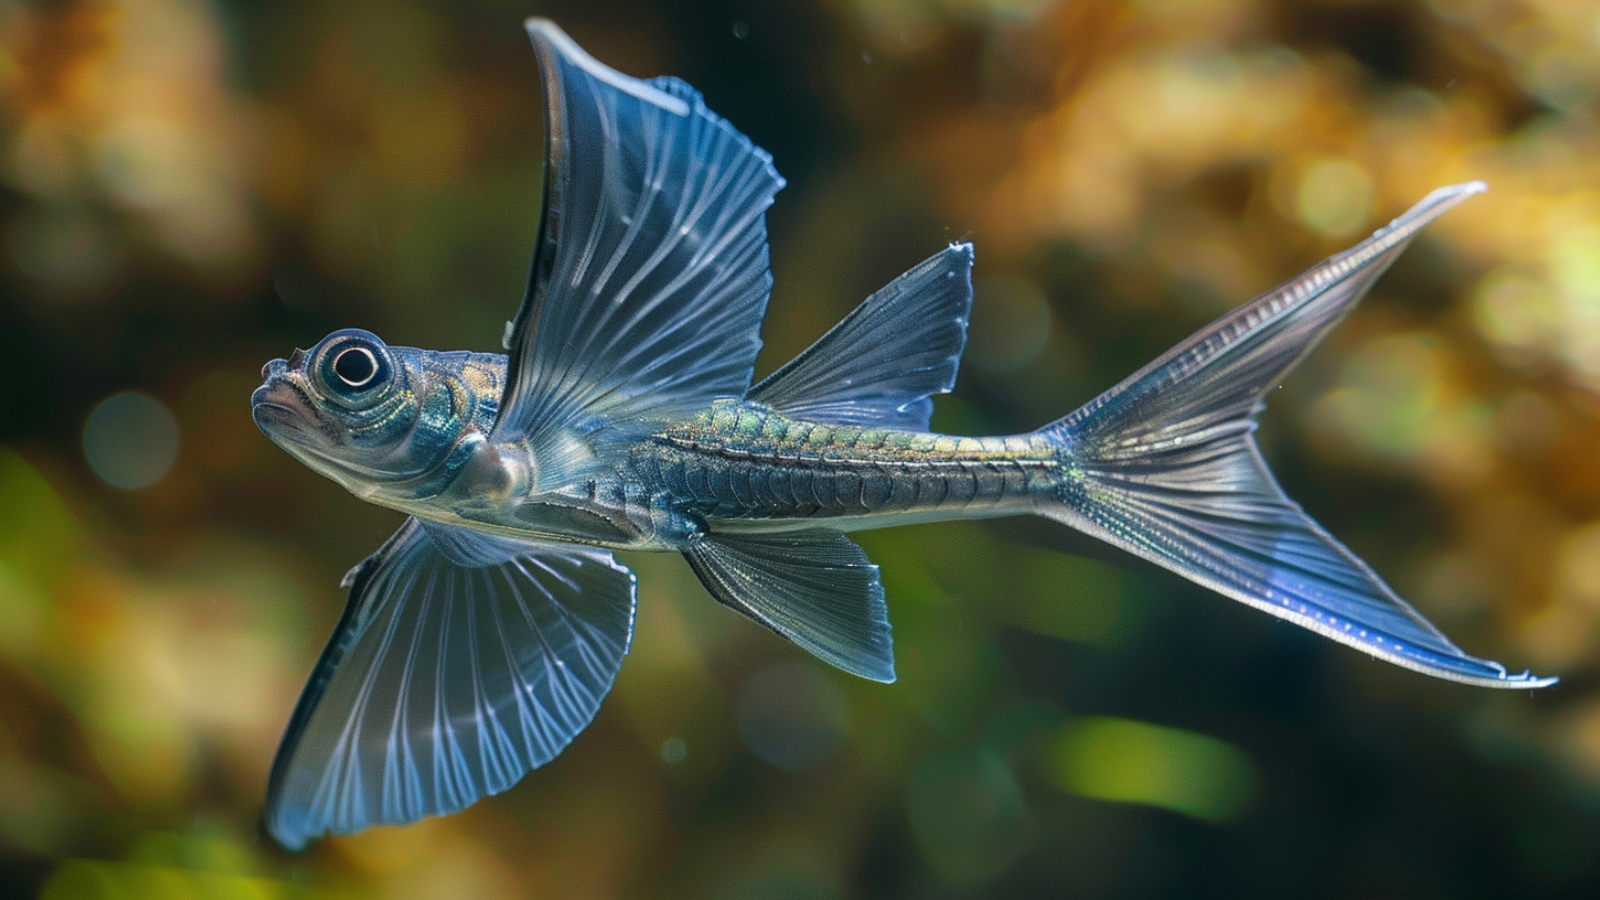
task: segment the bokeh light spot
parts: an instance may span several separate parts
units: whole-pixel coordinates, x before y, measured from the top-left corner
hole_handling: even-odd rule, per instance
[[[1495,443],[1493,412],[1489,405],[1466,393],[1460,373],[1461,363],[1450,354],[1443,336],[1429,332],[1384,335],[1368,341],[1349,356],[1342,367],[1339,386],[1325,394],[1308,411],[1308,424],[1319,433],[1319,445],[1326,451],[1352,450],[1370,458],[1410,465],[1431,481],[1465,487],[1480,483],[1492,469]]]
[[[1491,342],[1514,360],[1527,361],[1528,355],[1543,351],[1558,340],[1562,321],[1562,310],[1558,299],[1545,283],[1506,265],[1487,273],[1479,282],[1474,299],[1474,311],[1479,331]]]
[[[999,873],[1027,850],[1034,832],[1022,792],[1002,760],[993,753],[953,748],[933,754],[919,766],[913,776],[908,797],[908,811],[914,837],[922,857],[939,874],[959,884],[969,884]]]
[[[684,739],[680,737],[671,737],[663,741],[660,751],[662,759],[669,764],[676,765],[683,762],[687,757],[687,745]]]
[[[175,462],[179,443],[179,432],[175,418],[158,400],[139,392],[122,392],[103,401],[90,413],[83,432],[84,454],[90,468],[106,484],[125,490],[135,490],[151,486],[164,478]]]
[[[739,691],[737,702],[741,735],[751,750],[770,765],[792,772],[807,771],[820,765],[837,752],[846,741],[849,718],[849,700],[831,677],[808,664],[780,664],[761,670],[747,679]]]
[[[1129,720],[1105,717],[1083,719],[1065,726],[1056,738],[1049,762],[1049,775],[1062,790],[1094,799],[1157,806],[1217,824],[1234,819],[1246,806],[1254,795],[1256,778],[1250,758],[1232,745],[1211,736]]]
[[[1552,249],[1550,263],[1553,280],[1559,287],[1564,302],[1562,327],[1563,353],[1570,365],[1593,385],[1600,386],[1600,245],[1600,225],[1587,224],[1570,230]]]
[[[1600,608],[1600,521],[1572,530],[1563,540],[1558,552],[1558,570],[1561,587],[1571,599],[1578,601],[1591,608]]]
[[[1209,137],[1211,129],[1233,118],[1230,114],[1239,107],[1246,85],[1243,68],[1237,55],[1216,52],[1214,48],[1203,45],[1181,50],[1164,60],[1159,75],[1159,102],[1171,125],[1186,126],[1193,137]]]
[[[1404,459],[1417,454],[1426,424],[1438,411],[1444,368],[1437,341],[1429,334],[1384,335],[1367,342],[1345,360],[1339,386],[1320,399],[1311,409],[1313,420],[1325,424],[1338,436],[1373,455]]]
[[[1355,233],[1367,223],[1371,215],[1375,196],[1375,186],[1371,175],[1359,164],[1347,159],[1325,159],[1311,165],[1300,180],[1296,202],[1297,217],[1303,225],[1327,237],[1345,237]]]

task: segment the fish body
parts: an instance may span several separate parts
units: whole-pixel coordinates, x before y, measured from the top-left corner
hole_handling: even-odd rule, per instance
[[[1069,453],[1036,435],[978,437],[804,420],[747,399],[717,399],[707,411],[648,435],[608,460],[589,463],[583,478],[554,484],[539,481],[537,459],[526,444],[493,442],[491,434],[507,363],[505,355],[385,347],[403,367],[417,369],[426,392],[386,404],[373,431],[400,420],[394,410],[413,405],[418,417],[404,444],[408,461],[391,454],[381,477],[376,464],[340,471],[312,457],[306,462],[368,501],[436,522],[517,538],[558,540],[623,550],[682,551],[709,531],[780,532],[825,527],[842,532],[920,522],[1031,514],[1034,497],[1054,495],[1073,470]],[[273,361],[265,377],[290,384],[285,362]],[[258,416],[270,416],[272,388],[265,388],[257,401]]]
[[[708,531],[775,532],[824,526],[844,531],[920,522],[1030,514],[1035,497],[1054,495],[1070,467],[1060,449],[1035,436],[963,437],[905,430],[816,422],[788,417],[756,402],[727,400],[691,421],[659,433],[633,451],[630,468],[642,482],[663,485],[674,503],[705,521]]]
[[[548,21],[529,20],[548,107],[544,212],[527,295],[506,333],[506,355],[390,346],[369,332],[348,328],[267,367],[251,403],[258,427],[281,447],[361,498],[409,515],[397,533],[345,578],[350,600],[290,720],[268,784],[267,828],[293,849],[316,837],[451,812],[508,787],[562,750],[592,719],[632,641],[636,583],[611,550],[680,552],[713,597],[843,670],[886,683],[895,680],[889,620],[878,570],[846,533],[886,525],[1033,514],[1071,526],[1240,601],[1411,670],[1479,686],[1540,687],[1552,682],[1465,654],[1281,492],[1252,439],[1265,394],[1338,323],[1425,224],[1484,187],[1479,182],[1439,189],[1365,241],[1232,311],[1069,415],[1026,434],[969,438],[930,432],[931,397],[954,386],[971,302],[972,245],[951,244],[875,293],[810,348],[757,385],[750,380],[770,283],[763,213],[783,184],[768,158],[677,79],[634,80],[596,62]]]

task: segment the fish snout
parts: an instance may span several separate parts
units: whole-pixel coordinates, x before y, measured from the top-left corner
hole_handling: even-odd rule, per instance
[[[286,447],[296,443],[307,430],[303,400],[284,371],[283,361],[278,360],[268,364],[264,372],[267,376],[267,381],[251,394],[251,416],[257,427],[274,442]]]
[[[281,401],[288,399],[284,395],[280,379],[270,378],[267,383],[260,386],[252,394],[250,400],[252,412],[257,414],[266,407],[287,405]]]
[[[270,380],[272,376],[264,368],[263,375],[269,379],[268,383],[262,385],[254,390],[250,398],[250,402],[253,409],[259,407],[264,403],[270,402],[274,386]]]
[[[278,359],[265,364],[262,371],[264,383],[253,391],[250,399],[253,417],[265,429],[264,422],[273,421],[280,423],[297,420],[303,416],[308,399],[295,383],[295,373],[284,360]]]

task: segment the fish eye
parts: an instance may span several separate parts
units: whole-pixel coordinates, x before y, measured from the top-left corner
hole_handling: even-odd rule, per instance
[[[381,341],[369,333],[354,328],[328,336],[313,352],[316,379],[323,391],[345,405],[365,406],[377,401],[385,392],[381,389],[391,381],[393,360]]]
[[[379,370],[377,359],[369,349],[359,346],[354,346],[341,351],[332,360],[332,371],[344,384],[354,388],[365,387],[373,381]]]

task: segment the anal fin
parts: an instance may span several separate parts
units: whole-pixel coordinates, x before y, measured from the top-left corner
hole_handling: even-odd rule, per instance
[[[884,683],[895,681],[890,628],[878,567],[870,562],[860,547],[843,535],[823,530],[760,535],[712,533],[684,555],[711,594],[720,602],[769,627],[822,660],[853,674]]]

